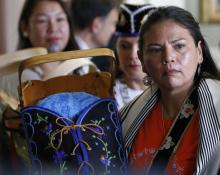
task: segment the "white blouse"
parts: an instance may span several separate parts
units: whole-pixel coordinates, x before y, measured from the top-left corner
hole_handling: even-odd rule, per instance
[[[116,81],[115,79],[114,91],[114,95],[116,100],[117,106],[119,110],[125,105],[137,96],[141,94],[144,91],[142,90],[133,89],[129,87],[128,86],[123,79],[117,79]]]

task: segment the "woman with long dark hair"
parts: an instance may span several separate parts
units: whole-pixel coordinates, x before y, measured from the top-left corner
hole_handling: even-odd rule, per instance
[[[199,24],[188,11],[175,6],[169,6],[165,7],[161,7],[152,12],[145,22],[144,21],[140,31],[139,48],[138,54],[143,66],[143,70],[148,76],[145,80],[151,85],[147,90],[134,101],[129,104],[121,111],[125,144],[131,167],[136,171],[143,171],[149,174],[201,174],[208,162],[220,140],[220,112],[219,108],[220,102],[220,80],[220,73],[211,55],[207,44],[200,30]]]
[[[70,17],[65,3],[61,0],[26,0],[23,7],[20,17],[18,25],[19,37],[18,49],[22,49],[34,47],[43,47],[47,48],[48,52],[54,52],[69,51],[79,49],[74,40],[72,25]],[[44,64],[31,70],[24,71],[23,76],[23,80],[34,79],[42,79],[45,75],[61,63],[59,62],[50,63]]]

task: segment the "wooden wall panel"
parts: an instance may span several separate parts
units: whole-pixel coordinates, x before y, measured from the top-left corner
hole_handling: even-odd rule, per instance
[[[0,54],[5,53],[12,52],[16,50],[17,46],[17,40],[18,36],[17,33],[17,29],[18,21],[20,14],[24,1],[25,0],[0,0]]]
[[[6,51],[6,37],[5,32],[6,34],[5,24],[6,26],[5,21],[5,0],[1,0],[0,3],[0,54],[5,53]]]

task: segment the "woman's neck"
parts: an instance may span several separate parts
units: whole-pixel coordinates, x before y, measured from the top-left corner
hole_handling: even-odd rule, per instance
[[[141,79],[134,79],[128,78],[125,76],[123,77],[126,83],[129,88],[138,90],[142,90],[146,89],[146,86],[143,84],[143,80]]]
[[[191,87],[184,90],[178,91],[177,90],[175,91],[169,90],[171,91],[165,90],[161,90],[161,96],[160,103],[163,115],[163,117],[173,119],[177,116],[185,100],[188,96],[191,91],[192,87]]]

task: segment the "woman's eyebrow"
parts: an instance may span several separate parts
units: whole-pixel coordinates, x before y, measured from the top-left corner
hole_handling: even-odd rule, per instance
[[[173,40],[169,43],[175,43],[181,41],[185,41],[187,39],[181,38]]]
[[[155,43],[149,43],[151,44],[146,44],[145,47],[160,46],[161,46],[161,44]]]

